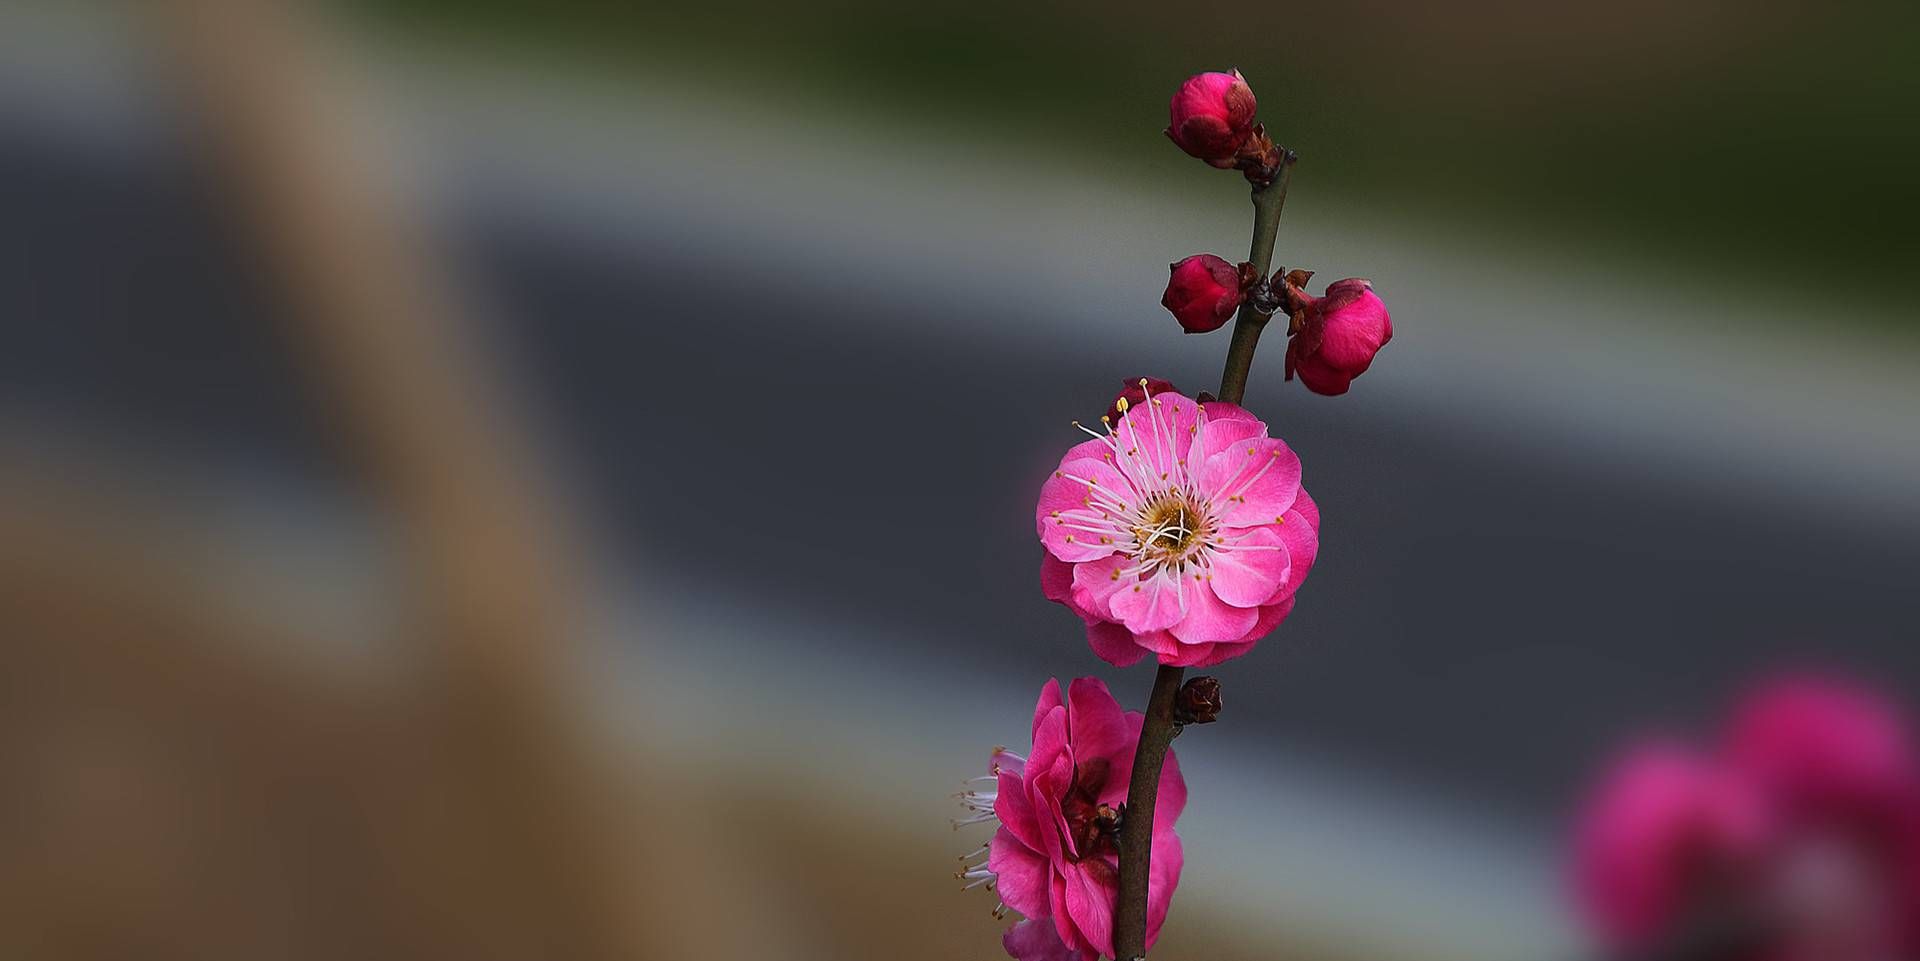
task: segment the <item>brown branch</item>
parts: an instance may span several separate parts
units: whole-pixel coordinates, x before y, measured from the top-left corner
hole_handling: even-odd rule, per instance
[[[1184,676],[1184,667],[1159,666],[1149,698],[1130,781],[1127,807],[1119,841],[1119,893],[1114,915],[1114,957],[1128,960],[1145,958],[1148,896],[1154,818],[1158,787],[1167,752],[1176,731],[1173,716],[1174,701]],[[1296,154],[1283,148],[1279,173],[1270,183],[1253,191],[1255,220],[1249,260],[1262,277],[1270,270],[1277,230]],[[1243,302],[1238,315],[1223,374],[1219,399],[1237,404],[1242,401],[1258,339],[1270,316]]]

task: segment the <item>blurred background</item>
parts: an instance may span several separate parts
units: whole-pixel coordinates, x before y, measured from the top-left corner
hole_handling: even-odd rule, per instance
[[[997,744],[1019,742],[1043,679],[1097,673],[1137,706],[1152,672],[1097,663],[1072,615],[1040,598],[1029,511],[1042,476],[1127,377],[1165,376],[1189,393],[1216,386],[1227,336],[1184,337],[1157,304],[1169,261],[1200,250],[1240,259],[1249,220],[1244,183],[1185,158],[1161,136],[1167,95],[1190,72],[1239,67],[1274,138],[1300,152],[1276,262],[1375,281],[1398,335],[1348,397],[1322,398],[1281,380],[1278,336],[1257,360],[1247,402],[1299,451],[1325,519],[1320,559],[1292,618],[1252,655],[1221,667],[1227,714],[1176,744],[1191,786],[1185,879],[1155,958],[1576,958],[1586,949],[1562,897],[1567,816],[1601,757],[1648,726],[1704,723],[1756,672],[1812,662],[1918,694],[1920,326],[1908,296],[1920,207],[1919,7],[1741,3],[1220,5],[607,4],[573,0],[14,2],[0,10],[0,626],[0,954],[52,958],[999,958],[991,894],[957,892],[954,856],[983,840],[951,796]]]

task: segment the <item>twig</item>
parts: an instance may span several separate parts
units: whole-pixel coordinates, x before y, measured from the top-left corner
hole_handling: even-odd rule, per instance
[[[1119,840],[1119,891],[1114,917],[1114,946],[1116,959],[1143,959],[1146,952],[1147,907],[1154,819],[1160,777],[1174,732],[1173,705],[1184,675],[1184,667],[1159,666],[1150,693],[1130,781],[1127,807]],[[1270,184],[1252,191],[1255,219],[1249,259],[1263,277],[1270,270],[1279,221],[1296,155],[1284,149],[1279,172]],[[1238,312],[1218,397],[1236,405],[1242,401],[1258,339],[1270,316],[1245,303]]]

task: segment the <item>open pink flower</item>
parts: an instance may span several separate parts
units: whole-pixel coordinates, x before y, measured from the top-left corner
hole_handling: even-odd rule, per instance
[[[1711,896],[1715,887],[1753,869],[1764,831],[1763,803],[1751,783],[1720,771],[1684,746],[1667,742],[1647,742],[1632,747],[1616,762],[1588,803],[1576,840],[1576,890],[1605,940],[1617,948],[1641,949],[1671,931],[1699,901]]]
[[[1771,680],[1744,698],[1729,728],[1726,751],[1729,761],[1760,781],[1796,818],[1861,822],[1889,819],[1920,796],[1920,769],[1905,718],[1893,704],[1856,685],[1832,678],[1798,673]]]
[[[1576,876],[1584,904],[1602,936],[1622,947],[1643,947],[1673,936],[1702,911],[1733,911],[1765,923],[1767,935],[1751,956],[1752,961],[1869,961],[1920,956],[1920,773],[1906,720],[1894,705],[1857,686],[1801,674],[1774,680],[1751,692],[1734,714],[1722,752],[1708,758],[1671,746],[1644,748],[1627,756],[1589,806],[1579,839]]]
[[[1118,893],[1118,855],[1114,840],[1101,819],[1125,802],[1143,717],[1139,712],[1125,712],[1098,678],[1082,678],[1072,681],[1063,700],[1059,682],[1050,679],[1043,688],[1033,716],[1031,750],[1024,756],[996,748],[989,768],[994,790],[969,792],[964,797],[980,814],[974,820],[999,822],[992,840],[974,855],[986,855],[985,862],[962,873],[974,884],[996,886],[1002,902],[1029,919],[1010,930],[1003,942],[1010,954],[1025,961],[1089,961],[1112,954],[1113,915]],[[1152,947],[1165,918],[1183,866],[1183,851],[1174,824],[1186,805],[1187,791],[1174,754],[1168,753],[1157,796],[1148,892],[1147,946]]]
[[[1082,617],[1093,652],[1114,665],[1125,666],[1152,652],[1162,665],[1209,666],[1244,653],[1286,618],[1317,554],[1319,512],[1300,484],[1301,466],[1297,456],[1248,411],[1223,401],[1204,404],[1175,393],[1158,393],[1133,406],[1103,433],[1070,449],[1042,488],[1036,511],[1037,532],[1045,549],[1041,572],[1043,593]]]

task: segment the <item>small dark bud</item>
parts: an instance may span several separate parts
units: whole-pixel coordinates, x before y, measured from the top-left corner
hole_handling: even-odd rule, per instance
[[[1215,402],[1219,398],[1212,392],[1203,390],[1196,395],[1196,400],[1202,404]]]
[[[1103,803],[1097,806],[1094,816],[1094,826],[1102,835],[1115,836],[1119,832],[1124,811],[1124,804],[1117,808]]]
[[[1260,315],[1271,316],[1282,306],[1282,294],[1276,287],[1263,281],[1256,281],[1246,295],[1246,300]]]
[[[1215,677],[1202,675],[1188,680],[1177,693],[1173,714],[1175,722],[1182,725],[1210,723],[1216,721],[1222,706],[1220,682]]]

